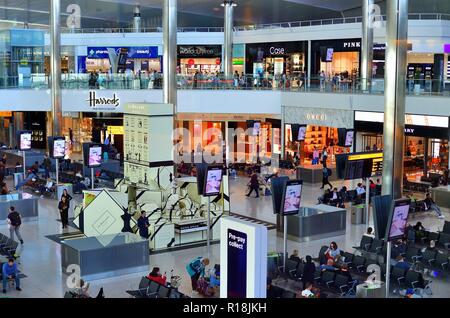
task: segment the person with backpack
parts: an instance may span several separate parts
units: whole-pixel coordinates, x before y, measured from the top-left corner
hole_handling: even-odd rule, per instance
[[[193,260],[187,264],[186,269],[191,279],[192,290],[194,295],[197,292],[198,282],[199,279],[205,276],[205,267],[209,265],[210,262],[208,258],[198,257]]]
[[[329,181],[329,177],[330,177],[332,173],[331,169],[327,168],[327,167],[325,164],[322,170],[323,176],[322,185],[320,189],[324,189],[325,184],[326,185],[329,185],[331,190],[333,188],[332,184]]]
[[[22,237],[20,233],[21,219],[20,215],[15,209],[12,205],[9,209],[10,213],[8,214],[7,221],[9,226],[10,236],[11,239],[14,240],[14,232],[16,235],[22,245],[24,243]]]

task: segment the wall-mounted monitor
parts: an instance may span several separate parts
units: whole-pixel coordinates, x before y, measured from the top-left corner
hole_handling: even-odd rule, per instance
[[[33,131],[27,131],[23,130],[25,131],[18,131],[17,134],[17,141],[19,150],[24,151],[26,151],[31,150],[32,132]]]
[[[306,125],[300,125],[298,131],[298,135],[297,140],[300,141],[304,141],[306,137],[306,133],[307,127]]]
[[[394,241],[400,239],[405,235],[408,218],[411,200],[409,199],[400,199],[398,200],[394,200],[392,205],[391,212],[388,223],[386,241]]]
[[[354,130],[352,129],[348,129],[347,131],[346,129],[345,146],[346,147],[351,147],[353,146],[354,136]]]
[[[282,202],[281,213],[284,215],[291,215],[298,214],[300,209],[301,196],[302,190],[302,186],[303,180],[289,180],[286,181],[283,193]]]
[[[333,61],[334,49],[335,48],[327,48],[326,54],[326,58],[325,61],[327,62],[331,62]]]
[[[206,196],[216,196],[220,194],[221,186],[223,175],[223,170],[221,166],[208,166],[208,169],[207,169],[205,178],[203,195]]]
[[[253,129],[253,136],[258,136],[260,135],[261,127],[261,122],[254,122]]]

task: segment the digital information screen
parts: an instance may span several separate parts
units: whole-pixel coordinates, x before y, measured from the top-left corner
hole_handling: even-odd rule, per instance
[[[346,166],[345,179],[348,180],[360,179],[366,176],[365,175],[366,160],[357,160],[355,161],[348,161]]]
[[[24,132],[20,134],[20,150],[24,151],[27,150],[31,150],[31,146],[32,134],[31,132]]]
[[[259,122],[254,122],[253,131],[253,136],[259,136],[261,128],[261,123]]]
[[[395,202],[393,211],[392,220],[390,224],[388,235],[388,240],[391,241],[399,239],[403,237],[406,229],[409,211],[410,206],[410,202],[405,200],[406,201]]]
[[[345,147],[351,147],[353,145],[354,135],[354,130],[347,130],[346,135],[345,143]]]
[[[306,132],[307,126],[300,126],[299,128],[298,137],[298,141],[304,141],[306,136]]]
[[[287,215],[298,214],[300,207],[302,188],[302,181],[289,180],[291,181],[287,181],[286,188],[284,194],[282,203],[283,207],[282,214]]]
[[[204,196],[214,196],[220,194],[221,185],[222,179],[222,168],[218,167],[216,168],[209,168],[207,171],[205,185]]]
[[[228,229],[227,238],[227,244],[227,298],[246,298],[247,292],[247,234],[236,230]]]
[[[93,167],[100,166],[102,162],[102,147],[100,146],[94,146],[89,148],[89,167]]]
[[[65,156],[65,140],[63,139],[55,139],[53,142],[53,158],[57,159],[66,157]]]
[[[335,48],[329,48],[327,49],[326,62],[331,62],[333,61],[334,49]]]

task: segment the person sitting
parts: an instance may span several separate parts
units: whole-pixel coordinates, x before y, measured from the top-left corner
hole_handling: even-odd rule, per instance
[[[301,296],[304,298],[314,298],[316,297],[314,293],[312,292],[313,286],[313,284],[309,282],[305,284],[305,288],[304,289],[301,293]]]
[[[47,178],[46,184],[44,185],[40,185],[39,188],[38,192],[41,194],[41,198],[46,194],[54,192],[54,183],[51,178]]]
[[[431,197],[431,193],[427,193],[424,202],[428,210],[430,210],[435,211],[439,218],[443,219],[445,217],[442,213],[440,209]]]
[[[364,197],[365,197],[366,190],[363,185],[362,183],[358,183],[356,189],[355,188],[357,196],[359,196],[363,198]]]
[[[328,204],[330,201],[331,197],[331,193],[329,189],[327,189],[323,192],[325,193],[320,197],[318,199],[318,203],[321,204]]]
[[[161,285],[166,285],[167,278],[165,273],[163,276],[160,272],[160,268],[158,267],[153,267],[152,271],[151,271],[147,277],[148,279],[157,283]]]
[[[14,280],[15,282],[16,289],[17,291],[21,291],[19,273],[17,264],[15,262],[14,258],[9,258],[7,263],[4,263],[2,269],[2,277],[3,289],[3,293],[7,293],[6,289],[8,281],[9,280]]]
[[[333,241],[334,242],[331,242],[330,246],[325,252],[325,256],[326,254],[327,259],[332,259],[333,261],[337,260],[335,259],[341,255],[341,252],[337,245],[337,243]]]
[[[76,298],[90,298],[89,291],[90,284],[85,282],[83,279],[80,279],[77,283],[77,285],[73,292],[76,296]]]
[[[303,284],[310,283],[312,284],[314,281],[314,276],[316,268],[315,264],[313,263],[312,258],[310,255],[307,255],[305,259],[306,261],[305,266],[303,271],[302,280]]]
[[[33,170],[29,170],[28,172],[28,176],[26,178],[16,185],[15,189],[18,190],[24,186],[25,185],[29,183],[31,182],[29,181],[35,182],[38,178],[37,174],[34,173]]]
[[[319,267],[322,272],[327,271],[334,271],[338,270],[335,266],[334,267],[335,263],[333,259],[329,258],[326,264],[320,265],[320,267]]]
[[[1,182],[0,188],[1,186],[0,194],[3,195],[7,195],[9,192],[9,190],[6,183],[4,181],[2,184]]]
[[[300,259],[298,250],[293,250],[293,252],[291,256],[290,255],[289,259],[298,263],[298,264],[302,262],[301,257]]]
[[[370,238],[375,238],[374,231],[373,233],[373,229],[372,227],[368,227],[367,230],[367,232],[363,234],[363,236],[372,237]]]
[[[348,265],[344,263],[341,267],[340,270],[340,274],[346,277],[347,277],[349,282],[353,282],[353,279],[348,267]]]
[[[330,205],[337,206],[339,206],[342,201],[339,193],[337,188],[335,187],[332,192],[330,196]]]
[[[267,287],[266,298],[280,298],[282,293],[282,291],[279,287],[273,286],[272,281],[272,280],[269,276],[267,279]]]
[[[399,255],[396,260],[397,260],[397,264],[396,262],[395,267],[400,268],[405,270],[405,271],[410,269],[410,265],[407,263],[402,255]]]

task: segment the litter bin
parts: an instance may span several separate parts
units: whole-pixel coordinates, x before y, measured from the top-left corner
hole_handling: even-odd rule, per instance
[[[365,205],[357,205],[351,207],[351,224],[361,224],[365,223],[365,215],[364,217],[365,209]]]
[[[14,187],[17,187],[18,184],[24,180],[23,175],[23,173],[15,173],[13,174],[14,182]]]

